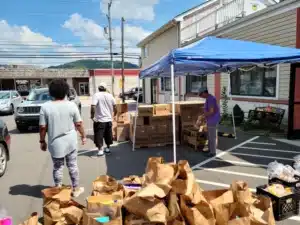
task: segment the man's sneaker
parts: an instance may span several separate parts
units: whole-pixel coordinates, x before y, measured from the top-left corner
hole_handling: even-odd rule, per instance
[[[75,198],[80,196],[84,191],[84,188],[82,187],[78,187],[74,189],[72,193],[72,197],[76,197]]]
[[[109,148],[105,148],[104,153],[108,155],[112,153],[111,152]]]
[[[97,156],[100,157],[104,155],[104,151],[103,150],[99,150],[97,153]]]

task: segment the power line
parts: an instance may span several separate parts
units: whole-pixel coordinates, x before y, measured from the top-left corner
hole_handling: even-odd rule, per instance
[[[105,44],[99,45],[76,45],[68,44],[70,45],[58,44],[30,44],[22,43],[24,44],[12,43],[1,43],[1,40],[0,42],[0,46],[9,46],[26,47],[31,47],[29,48],[36,47],[45,47],[66,48],[95,48],[108,47],[108,45],[103,45]],[[136,46],[132,46],[128,45],[124,47],[131,48],[137,48]],[[116,46],[116,45],[113,47],[117,48],[121,48],[120,46]]]
[[[99,56],[42,56],[36,55],[28,56],[24,56],[10,55],[12,56],[4,55],[0,55],[0,58],[9,59],[45,59],[70,59],[68,58],[75,59],[98,59],[102,58],[106,59],[110,56],[97,55]],[[140,59],[140,57],[136,56],[125,56],[125,58],[132,59]],[[121,58],[121,56],[120,55],[116,55],[115,58]]]

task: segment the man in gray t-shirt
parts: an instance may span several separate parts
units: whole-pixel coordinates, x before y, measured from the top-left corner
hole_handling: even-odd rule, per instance
[[[72,183],[73,191],[73,196],[76,197],[80,195],[85,189],[79,187],[79,172],[77,162],[77,135],[76,128],[81,135],[82,144],[85,144],[86,140],[84,129],[78,107],[74,103],[67,100],[66,97],[69,90],[68,84],[63,80],[53,80],[49,86],[49,95],[55,99],[53,101],[49,101],[42,105],[40,112],[40,119],[39,123],[40,127],[40,138],[41,150],[46,151],[47,149],[47,144],[45,140],[46,132],[48,135],[48,148],[52,158],[53,164],[53,177],[55,185],[58,187],[62,186],[64,163],[65,159],[68,168]]]

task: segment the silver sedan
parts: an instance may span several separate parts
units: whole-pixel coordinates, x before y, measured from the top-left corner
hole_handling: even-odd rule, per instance
[[[22,98],[19,94],[18,92],[13,90],[14,91],[0,91],[0,113],[9,113],[13,114],[16,107],[22,102]]]

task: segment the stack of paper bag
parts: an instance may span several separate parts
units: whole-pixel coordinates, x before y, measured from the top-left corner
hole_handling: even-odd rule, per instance
[[[80,224],[82,220],[83,212],[84,207],[79,204],[71,199],[71,193],[72,191],[70,187],[64,187],[60,188],[55,187],[51,188],[47,188],[42,191],[44,199],[43,210],[44,221],[44,225],[56,225],[71,224]]]
[[[246,183],[241,181],[232,183],[230,189],[222,190],[204,191],[203,193],[207,200],[211,205],[213,209],[215,215],[216,221],[216,225],[238,225],[242,224],[245,225],[275,225],[272,207],[271,200],[262,196],[257,197],[252,195]]]
[[[140,220],[140,224],[147,223],[156,224],[154,223],[173,225],[185,225],[186,221],[192,225],[213,224],[214,220],[214,216],[212,208],[202,194],[202,191],[197,184],[193,173],[187,161],[181,160],[178,164],[168,163],[163,163],[163,159],[160,157],[155,158],[149,158],[146,169],[144,185],[142,189],[129,198],[124,201],[124,206],[129,214],[125,219],[126,225],[135,224]],[[203,219],[199,221],[197,217],[201,216]],[[199,209],[195,207],[198,205]]]

